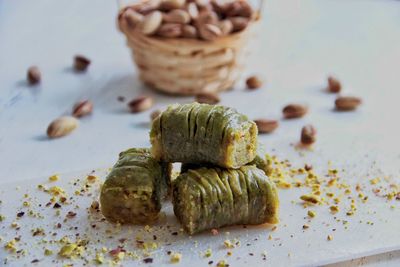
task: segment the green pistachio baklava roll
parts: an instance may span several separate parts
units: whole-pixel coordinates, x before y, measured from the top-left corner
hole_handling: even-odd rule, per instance
[[[261,156],[257,155],[256,156],[253,161],[252,161],[245,165],[254,165],[258,168],[264,171],[267,176],[269,176],[270,172],[269,168],[270,169],[268,161],[263,159]],[[186,172],[191,169],[198,169],[203,167],[210,168],[215,167],[211,164],[204,164],[186,163],[182,163],[180,172],[182,173]]]
[[[277,190],[273,182],[271,182],[264,172],[253,165],[247,165],[237,169],[207,168],[191,169],[181,174],[173,183],[173,208],[175,214],[185,230],[190,234],[194,234],[208,229],[217,228],[230,225],[245,224],[258,224],[269,223],[273,224],[278,222],[278,215],[279,203]]]
[[[254,165],[258,168],[264,171],[267,176],[270,177],[271,173],[271,163],[269,159],[267,153],[266,155],[265,153],[264,158],[257,154],[253,161],[248,164],[249,165]]]
[[[158,219],[158,215],[161,208],[161,200],[167,195],[169,188],[171,169],[171,164],[165,163],[160,163],[151,156],[150,149],[144,148],[132,148],[120,153],[118,160],[107,177],[102,187],[100,197],[101,210],[104,216],[110,221],[122,223],[144,224],[153,223]]]
[[[200,164],[209,163],[227,168],[237,168],[252,161],[256,155],[257,139],[257,127],[255,123],[249,120],[246,116],[239,113],[234,109],[218,105],[213,105],[194,103],[181,105],[177,104],[169,106],[166,111],[162,112],[153,122],[150,134],[150,140],[152,144],[152,155],[158,160],[168,162],[174,162],[193,163]]]

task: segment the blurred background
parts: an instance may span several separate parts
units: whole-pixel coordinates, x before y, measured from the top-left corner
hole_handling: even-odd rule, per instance
[[[117,102],[118,96],[123,96],[128,100],[144,93],[157,97],[154,109],[165,107],[168,103],[193,101],[190,97],[177,98],[156,94],[143,86],[134,74],[135,69],[123,35],[116,28],[117,1],[104,0],[88,1],[60,0],[55,2],[50,0],[24,1],[0,1],[0,122],[0,152],[2,171],[0,177],[12,176],[17,179],[43,175],[53,172],[62,172],[108,165],[113,162],[118,152],[132,145],[148,145],[148,119],[150,111],[135,116],[127,112],[126,103]],[[376,102],[389,92],[398,95],[398,82],[400,55],[400,7],[398,1],[371,1],[269,0],[264,3],[262,26],[258,35],[257,45],[244,77],[248,74],[256,74],[266,79],[265,91],[247,95],[246,101],[235,101],[235,94],[231,92],[222,95],[222,104],[231,104],[250,115],[278,115],[285,99],[309,100],[303,93],[325,85],[327,75],[334,74],[340,79],[350,94],[353,90],[361,96],[367,91],[372,91],[373,96],[366,101]],[[76,101],[89,97],[94,103],[95,110],[92,116],[83,120],[78,133],[58,140],[48,141],[45,134],[46,127],[52,120],[64,114],[68,114]],[[32,88],[26,86],[25,79],[27,67],[37,64],[42,72],[42,82],[40,86]],[[92,60],[89,70],[81,75],[72,72],[73,57],[77,54],[83,54]],[[249,108],[248,103],[261,99],[265,104]],[[271,96],[270,91],[284,91],[283,95]],[[239,82],[234,90],[244,90],[244,84]],[[394,98],[387,97],[381,101],[398,101]]]

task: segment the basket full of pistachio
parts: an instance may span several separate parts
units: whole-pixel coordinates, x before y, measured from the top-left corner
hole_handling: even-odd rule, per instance
[[[238,79],[243,68],[248,52],[248,43],[253,37],[259,15],[246,0],[149,0],[130,5],[121,9],[118,16],[118,24],[120,31],[126,35],[128,45],[131,49],[133,60],[136,64],[140,79],[150,86],[165,93],[181,95],[192,95],[205,92],[217,92],[230,89]]]

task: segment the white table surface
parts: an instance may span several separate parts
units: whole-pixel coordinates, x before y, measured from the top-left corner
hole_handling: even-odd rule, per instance
[[[116,2],[108,0],[87,1],[67,0],[52,1],[48,0],[25,1],[19,0],[0,1],[0,182],[23,181],[30,178],[112,165],[121,150],[134,146],[148,146],[148,124],[150,111],[135,115],[130,114],[123,103],[117,101],[117,96],[124,96],[127,100],[144,93],[156,97],[156,108],[163,108],[169,103],[193,101],[190,97],[172,98],[149,91],[137,81],[124,38],[115,28]],[[400,64],[400,1],[297,1],[271,0],[266,3],[263,24],[259,37],[258,49],[254,53],[247,73],[256,73],[266,78],[267,82],[265,89],[244,99],[236,93],[244,89],[240,83],[234,92],[224,94],[222,104],[234,106],[251,117],[264,116],[280,116],[280,108],[285,102],[296,101],[305,102],[320,101],[320,95],[311,97],[308,93],[324,86],[326,76],[332,72],[340,78],[348,93],[362,96],[369,107],[368,116],[381,129],[379,137],[384,140],[386,127],[392,124],[390,137],[400,134],[397,116],[398,111]],[[45,132],[50,121],[61,115],[69,113],[73,104],[81,98],[90,98],[95,104],[94,114],[82,120],[79,129],[69,137],[49,141],[46,137]],[[372,266],[398,266],[400,262],[400,252],[395,252],[342,263],[343,266],[365,265]],[[281,131],[265,140],[270,143],[288,146],[299,134],[294,129],[302,125],[296,121],[289,131]],[[81,53],[92,59],[92,64],[86,74],[76,74],[71,71],[72,58],[77,53]],[[39,65],[44,79],[39,87],[32,88],[25,85],[26,68],[34,64]],[[343,118],[346,127],[351,127],[350,120]],[[259,105],[249,105],[250,101],[255,101]],[[399,142],[391,145],[400,148]]]

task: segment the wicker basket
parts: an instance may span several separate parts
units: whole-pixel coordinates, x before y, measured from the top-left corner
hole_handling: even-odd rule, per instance
[[[219,38],[214,41],[204,41],[196,39],[172,38],[163,38],[143,35],[139,30],[131,29],[124,20],[119,20],[119,28],[127,36],[127,44],[131,48],[133,59],[139,71],[139,76],[142,81],[153,88],[165,93],[179,95],[193,95],[204,92],[218,92],[230,89],[239,78],[244,66],[249,50],[249,41],[253,38],[254,30],[258,24],[256,20],[251,21],[248,26],[243,31]]]

